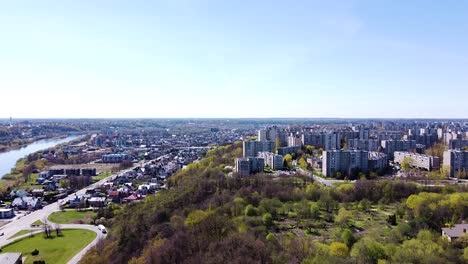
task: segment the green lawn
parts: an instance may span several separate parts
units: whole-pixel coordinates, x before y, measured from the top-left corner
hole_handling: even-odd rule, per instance
[[[32,226],[40,226],[44,224],[41,220],[39,220],[35,221],[35,222],[30,225]]]
[[[88,230],[68,229],[62,231],[63,235],[62,237],[55,237],[47,239],[41,234],[19,240],[2,248],[2,252],[22,252],[23,254],[27,258],[25,264],[32,263],[36,260],[43,260],[49,264],[58,263],[56,264],[66,263],[74,256],[96,238],[96,233]],[[32,257],[31,252],[35,249],[39,250],[39,255]]]
[[[95,181],[96,182],[106,178],[112,175],[112,173],[110,172],[103,172],[101,173],[96,176],[94,176],[92,177],[93,181]]]
[[[22,230],[18,232],[17,233],[10,237],[9,238],[9,239],[23,235],[28,234],[32,233],[31,232],[31,231],[35,232],[33,231],[37,231],[39,230]]]
[[[54,223],[63,224],[80,223],[89,224],[93,218],[94,217],[95,217],[97,213],[96,212],[88,211],[84,211],[86,212],[71,210],[66,210],[68,211],[60,212],[55,212],[49,215],[48,220]]]

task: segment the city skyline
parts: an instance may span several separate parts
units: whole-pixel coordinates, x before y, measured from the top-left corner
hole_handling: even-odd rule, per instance
[[[0,2],[0,30],[2,34],[0,45],[0,84],[1,90],[0,118],[133,118],[443,118],[467,118],[468,78],[468,38],[463,34],[468,24],[468,3],[454,1],[433,3],[429,6],[425,1],[326,1],[301,1],[289,3],[267,1],[226,3],[214,1],[139,1],[128,3],[124,1],[102,2],[87,1],[59,3],[53,1]]]

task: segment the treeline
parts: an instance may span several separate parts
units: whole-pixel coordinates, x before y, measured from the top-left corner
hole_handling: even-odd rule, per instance
[[[468,202],[466,193],[456,193],[465,190],[453,187],[425,189],[410,183],[387,181],[359,181],[354,184],[344,184],[335,188],[323,187],[306,177],[295,176],[276,178],[266,175],[259,175],[243,178],[226,176],[235,158],[241,155],[241,143],[210,150],[204,159],[176,173],[170,180],[169,189],[147,198],[141,203],[131,204],[116,212],[114,217],[105,223],[111,229],[108,238],[101,242],[84,257],[82,263],[295,263],[421,263],[464,263],[464,240],[453,245],[439,237],[440,224],[452,224],[467,219]],[[392,205],[397,209],[388,217],[388,235],[378,239],[371,234],[358,234],[353,219],[353,209],[371,215],[371,206]],[[329,240],[319,239],[320,235],[326,234],[329,226],[337,227]],[[305,236],[292,235],[288,226],[305,231]],[[440,212],[440,217],[433,217]]]

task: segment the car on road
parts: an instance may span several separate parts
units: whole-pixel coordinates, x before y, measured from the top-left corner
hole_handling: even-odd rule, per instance
[[[99,230],[104,234],[108,233],[107,232],[106,228],[101,224],[99,225],[98,226],[98,230]]]

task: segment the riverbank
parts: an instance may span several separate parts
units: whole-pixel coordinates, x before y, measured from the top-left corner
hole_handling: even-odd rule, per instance
[[[32,160],[28,161],[27,157],[31,154],[43,151],[43,150],[53,148],[58,148],[64,144],[73,144],[84,140],[82,136],[62,136],[57,138],[53,142],[47,141],[43,142],[37,141],[22,149],[16,150],[12,150],[13,153],[1,153],[0,156],[5,157],[5,159],[0,161],[7,164],[2,164],[3,168],[1,175],[0,184],[0,194],[4,194],[10,190],[8,189],[25,187],[34,185],[39,174],[33,172],[41,171],[47,168],[48,162],[42,159]],[[49,141],[53,139],[45,139]]]
[[[67,137],[67,135],[53,135],[51,136],[40,136],[32,138],[26,139],[15,139],[10,142],[9,145],[1,144],[0,145],[0,154],[3,153],[13,150],[17,150],[27,146],[38,141],[52,139],[56,138],[57,139],[62,139]]]

